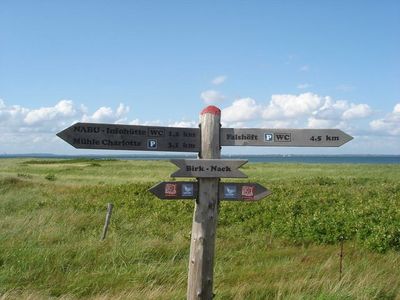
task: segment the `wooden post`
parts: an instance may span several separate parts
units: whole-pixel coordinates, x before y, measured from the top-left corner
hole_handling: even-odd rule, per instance
[[[199,195],[195,205],[193,218],[189,265],[187,299],[213,299],[213,274],[214,258],[215,240],[218,211],[218,188],[219,178],[198,178],[199,191]],[[199,155],[200,159],[220,159],[220,119],[221,113],[220,109],[214,106],[209,106],[202,111],[200,116],[201,138],[201,151]]]
[[[107,232],[111,217],[113,206],[113,204],[112,203],[108,203],[107,212],[105,221],[105,225],[104,226],[102,235],[101,240],[104,240],[106,237]]]
[[[340,271],[339,269],[340,273],[339,280],[340,282],[342,278],[343,264],[344,248],[343,250],[344,239],[342,235],[340,238]]]

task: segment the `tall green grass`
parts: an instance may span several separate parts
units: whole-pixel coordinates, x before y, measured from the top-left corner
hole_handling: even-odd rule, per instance
[[[175,167],[167,162],[155,161],[45,160],[2,159],[0,163],[0,295],[0,299],[92,298],[97,299],[184,299],[186,294],[187,266],[193,208],[193,201],[161,201],[146,190],[159,181],[168,180]],[[250,181],[259,182],[273,191],[273,195],[257,203],[221,202],[217,233],[215,274],[214,278],[216,299],[400,299],[400,165],[348,165],[248,164],[244,169]],[[105,241],[99,241],[108,201],[115,205],[108,236]],[[344,274],[339,281],[339,239],[345,239]]]

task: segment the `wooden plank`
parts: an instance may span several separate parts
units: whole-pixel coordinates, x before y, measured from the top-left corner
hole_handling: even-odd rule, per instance
[[[269,196],[272,192],[261,185],[257,183],[242,183],[224,182],[219,184],[219,196],[220,200],[237,201],[258,201],[265,197]]]
[[[213,274],[215,243],[216,229],[218,214],[218,178],[199,178],[199,196],[196,202],[193,217],[189,263],[187,299],[191,300],[208,299],[213,299]],[[201,159],[220,159],[220,117],[221,111],[212,105],[203,110],[200,116],[201,132],[201,151],[199,155]]]
[[[181,169],[171,174],[171,177],[186,177],[209,178],[245,178],[248,176],[237,169],[246,163],[247,163],[247,160],[238,160],[216,159],[174,159],[169,160]]]
[[[354,138],[339,129],[279,129],[243,128],[221,128],[221,146],[260,146],[271,147],[275,146],[284,147],[337,147],[343,145]]]
[[[86,123],[77,123],[56,134],[61,138],[76,148],[85,149],[131,150],[144,151],[162,151],[185,152],[200,152],[200,130],[196,128],[165,127],[157,126],[122,125],[116,124]]]
[[[179,199],[196,199],[198,196],[198,182],[180,181],[170,181],[168,182],[161,182],[149,189],[149,191],[159,198],[168,200]]]

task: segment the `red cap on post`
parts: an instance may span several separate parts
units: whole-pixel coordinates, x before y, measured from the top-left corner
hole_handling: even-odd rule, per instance
[[[214,106],[209,106],[205,108],[204,108],[201,113],[201,115],[208,113],[215,115],[221,115],[221,111],[218,107]]]

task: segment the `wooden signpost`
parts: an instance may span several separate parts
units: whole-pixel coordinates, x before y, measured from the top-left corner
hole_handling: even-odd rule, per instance
[[[246,160],[221,160],[220,146],[247,146],[316,147],[339,147],[353,138],[339,129],[264,129],[258,128],[252,129],[220,128],[220,122],[221,112],[217,107],[209,106],[200,113],[200,128],[188,128],[87,123],[77,123],[56,134],[75,148],[94,149],[156,151],[199,152],[199,159],[171,160],[179,169],[170,176],[175,177],[196,177],[198,181],[176,181],[162,182],[152,187],[149,191],[161,199],[196,199],[193,217],[189,264],[187,299],[213,299],[213,271],[216,227],[218,216],[218,204],[219,200],[236,201],[257,201],[271,194],[269,190],[257,183],[220,182],[220,177],[233,177],[242,178],[247,176],[237,169],[248,161]]]

